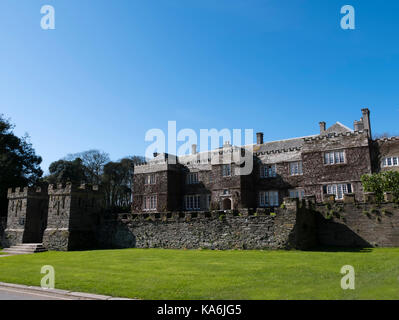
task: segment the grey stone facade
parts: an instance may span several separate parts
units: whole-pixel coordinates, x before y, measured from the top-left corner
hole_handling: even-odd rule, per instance
[[[257,145],[237,147],[227,143],[219,149],[197,153],[194,145],[192,154],[177,157],[169,154],[158,154],[146,164],[135,167],[132,211],[139,214],[145,212],[160,212],[190,210],[196,211],[211,210],[238,210],[244,208],[272,207],[279,206],[284,198],[289,196],[294,197],[315,196],[318,202],[322,202],[333,192],[338,200],[343,200],[344,193],[354,193],[357,199],[361,202],[363,194],[360,176],[381,170],[381,159],[386,155],[394,154],[399,158],[399,138],[372,141],[371,136],[370,111],[362,108],[362,119],[354,121],[354,128],[350,129],[338,122],[327,129],[325,122],[320,122],[320,134],[272,142],[263,142],[263,133],[257,133]],[[249,151],[254,160],[253,171],[247,175],[238,175],[234,172],[240,163],[234,155]],[[193,196],[199,197],[199,205],[194,208],[187,207],[187,200]],[[271,203],[264,203],[265,192],[267,197],[278,197],[278,201]],[[223,175],[223,166],[227,163],[230,167],[231,174],[227,176]],[[266,176],[262,173],[269,168],[273,171],[272,176]],[[186,182],[195,174],[195,183]],[[226,156],[228,161],[213,161]],[[300,166],[299,172],[295,172],[295,166]],[[399,165],[394,168],[399,171]]]
[[[318,213],[317,218],[317,237],[319,245],[334,246],[359,247],[399,247],[399,208],[396,203],[388,202],[378,205],[370,201],[365,202],[358,202],[340,203],[334,202],[327,204],[317,204],[315,209]]]
[[[8,192],[8,200],[9,198],[7,224],[3,237],[3,246],[6,247],[22,243],[30,243],[41,242],[43,232],[46,226],[47,218],[48,202],[47,189],[39,187],[35,188],[30,188],[26,187],[22,189],[17,187],[15,190],[9,189]]]
[[[299,138],[264,143],[262,133],[257,133],[257,145],[238,147],[225,143],[222,148],[198,154],[194,146],[192,154],[179,157],[166,154],[157,154],[147,164],[135,167],[132,212],[114,216],[106,216],[103,211],[104,195],[96,186],[50,185],[46,188],[18,188],[8,192],[9,203],[7,224],[3,239],[3,247],[30,242],[42,242],[48,250],[78,250],[100,248],[146,248],[269,249],[310,248],[318,244],[344,246],[399,246],[399,208],[387,194],[386,203],[375,205],[372,194],[364,194],[361,183],[361,175],[369,173],[390,170],[399,170],[399,138],[371,140],[369,109],[363,109],[361,121],[354,121],[354,131],[337,122],[328,129],[324,122],[320,122],[320,134]],[[252,171],[245,175],[238,174],[243,154],[253,160],[254,166]]]
[[[103,206],[103,196],[97,186],[81,185],[79,188],[68,183],[65,185],[60,184],[56,186],[50,184],[48,189],[49,203],[47,227],[43,236],[43,243],[46,248],[50,250],[67,250],[88,249],[96,247],[96,241],[95,232],[98,227],[100,216]]]
[[[297,200],[287,199],[285,208],[277,208],[272,212],[265,210],[252,211],[244,210],[237,212],[230,211],[198,212],[183,212],[134,215],[120,215],[116,221],[112,220],[103,223],[98,231],[99,238],[103,240],[100,247],[117,248],[162,248],[185,249],[217,249],[221,250],[234,249],[288,249],[293,248],[306,249],[316,245],[315,224],[315,216],[306,209],[306,205],[302,208],[297,208]]]

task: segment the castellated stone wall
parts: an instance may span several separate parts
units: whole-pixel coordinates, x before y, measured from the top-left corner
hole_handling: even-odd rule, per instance
[[[46,248],[50,250],[57,250],[61,251],[74,250],[91,249],[97,247],[95,231],[99,223],[99,219],[103,206],[103,194],[99,191],[97,186],[82,185],[77,187],[68,183],[65,185],[49,185],[48,191],[49,199],[49,204],[47,226],[43,236],[43,243]]]
[[[8,207],[8,214],[6,228],[3,237],[2,246],[7,247],[22,243],[28,243],[41,242],[43,232],[46,226],[48,203],[47,189],[39,187],[27,187],[23,188],[17,188],[14,190],[10,188],[7,196],[9,200]]]
[[[306,249],[315,245],[316,238],[315,227],[315,216],[304,207],[298,206],[296,200],[287,200],[284,208],[277,208],[270,212],[264,209],[258,209],[255,213],[244,209],[234,213],[230,211],[200,212],[161,213],[133,215],[129,214],[120,214],[117,219],[104,220],[97,232],[100,248],[149,248],[200,249],[198,248],[223,250],[230,249],[288,249],[293,248]]]
[[[388,195],[386,203],[376,204],[374,200],[374,196],[365,194],[366,199],[367,198],[365,202],[357,202],[351,201],[348,195],[346,203],[340,202],[333,202],[322,204],[317,204],[314,209],[318,212],[317,217],[317,237],[319,245],[354,247],[399,247],[399,205],[392,202]]]

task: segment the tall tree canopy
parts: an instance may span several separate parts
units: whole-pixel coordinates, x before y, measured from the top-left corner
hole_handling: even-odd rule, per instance
[[[49,170],[50,174],[45,179],[50,183],[60,183],[71,182],[75,184],[87,183],[100,185],[104,192],[106,207],[111,210],[128,210],[131,203],[132,195],[132,182],[134,167],[135,164],[140,164],[145,162],[145,158],[137,156],[127,157],[115,162],[110,161],[109,154],[96,150],[90,150],[74,154],[69,154],[63,159],[51,163]]]
[[[81,159],[78,158],[72,161],[62,160],[56,161],[50,164],[49,169],[50,175],[46,176],[46,181],[53,184],[71,182],[71,183],[79,185],[83,183],[87,182],[86,169]]]
[[[101,179],[103,173],[105,164],[110,163],[110,158],[108,154],[104,152],[97,150],[88,150],[80,153],[72,154],[67,155],[65,159],[71,161],[76,159],[80,159],[85,169],[86,181],[88,183],[95,184],[97,185],[101,183],[102,177]]]
[[[135,156],[128,158],[124,158],[117,162],[110,162],[105,165],[102,183],[106,198],[107,207],[113,209],[117,208],[122,209],[127,209],[131,203],[133,186],[132,185],[132,181],[134,170],[134,165],[139,164],[144,162],[144,158]]]
[[[38,182],[43,173],[40,167],[42,160],[40,156],[36,155],[27,135],[21,138],[17,137],[13,132],[14,126],[8,119],[5,119],[3,115],[0,115],[0,216],[6,216],[7,212],[7,189],[10,187],[22,187],[28,185],[32,185]]]

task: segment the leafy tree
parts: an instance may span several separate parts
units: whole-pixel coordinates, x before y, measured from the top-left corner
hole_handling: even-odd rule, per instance
[[[114,210],[126,210],[131,205],[132,193],[133,188],[132,183],[133,173],[135,164],[143,163],[145,158],[134,156],[132,157],[124,158],[117,162],[110,162],[105,165],[102,184],[105,194],[107,207]]]
[[[14,126],[10,121],[0,114],[0,216],[6,216],[7,212],[7,188],[22,187],[28,185],[32,185],[40,181],[43,172],[40,167],[42,160],[40,156],[36,155],[27,135],[21,138],[17,137],[13,132]]]
[[[46,181],[50,183],[60,183],[71,182],[75,184],[87,183],[100,185],[104,192],[105,196],[106,207],[111,210],[127,210],[131,204],[132,194],[132,179],[135,164],[143,163],[146,158],[137,156],[127,157],[115,162],[111,162],[107,153],[101,152],[97,150],[91,150],[83,152],[67,155],[65,158],[52,163],[49,168],[50,174],[46,177]]]
[[[101,182],[105,164],[111,161],[107,153],[97,150],[89,150],[82,152],[68,155],[65,159],[71,161],[77,159],[81,159],[82,163],[85,168],[86,182],[95,185],[99,185]]]
[[[391,171],[382,172],[378,173],[363,175],[361,178],[364,190],[367,192],[374,192],[376,196],[376,201],[379,203],[384,200],[384,192],[390,192],[393,194],[395,201],[399,201],[399,172]]]
[[[392,193],[395,200],[398,201],[399,199],[399,172],[395,171],[387,171],[383,173],[382,172],[383,178],[383,188],[384,192],[390,192]]]
[[[62,160],[56,161],[50,164],[49,169],[50,175],[45,178],[48,183],[56,184],[57,183],[63,183],[70,182],[74,184],[79,184],[87,182],[86,169],[81,159],[78,158],[72,161]]]

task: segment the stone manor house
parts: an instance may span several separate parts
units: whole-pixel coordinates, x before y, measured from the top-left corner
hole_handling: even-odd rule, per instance
[[[372,139],[369,109],[363,109],[361,119],[354,122],[353,130],[338,122],[326,129],[326,122],[320,122],[320,134],[272,142],[264,142],[262,133],[257,133],[257,143],[250,146],[232,146],[227,142],[220,148],[205,152],[198,152],[195,144],[190,155],[178,156],[166,154],[157,154],[145,164],[134,167],[132,213],[108,214],[104,211],[104,193],[98,186],[64,184],[8,189],[8,215],[6,223],[0,221],[0,246],[10,247],[7,252],[14,253],[38,252],[46,250],[80,250],[98,248],[200,248],[219,249],[308,248],[318,243],[324,245],[365,246],[399,246],[399,211],[390,194],[385,194],[384,214],[376,213],[372,195],[362,192],[361,175],[386,170],[399,170],[399,137]],[[243,174],[243,160],[253,162],[252,170]],[[326,212],[330,215],[332,206],[335,219],[325,219]]]
[[[203,153],[196,150],[197,146],[193,145],[192,154],[179,157],[165,153],[157,154],[145,164],[135,167],[132,213],[180,211],[235,210],[243,208],[278,207],[286,197],[302,199],[306,196],[315,196],[317,202],[322,202],[329,195],[335,195],[336,200],[342,200],[345,194],[354,194],[357,200],[362,201],[364,196],[360,176],[382,170],[399,170],[399,138],[386,138],[373,140],[370,121],[370,110],[364,108],[361,119],[354,121],[353,130],[338,122],[326,129],[326,122],[319,122],[320,134],[270,142],[263,141],[263,133],[257,133],[257,143],[252,146],[253,170],[249,175],[237,175],[236,170],[241,164],[234,155],[250,152],[248,146],[235,147],[226,142],[221,148]]]

